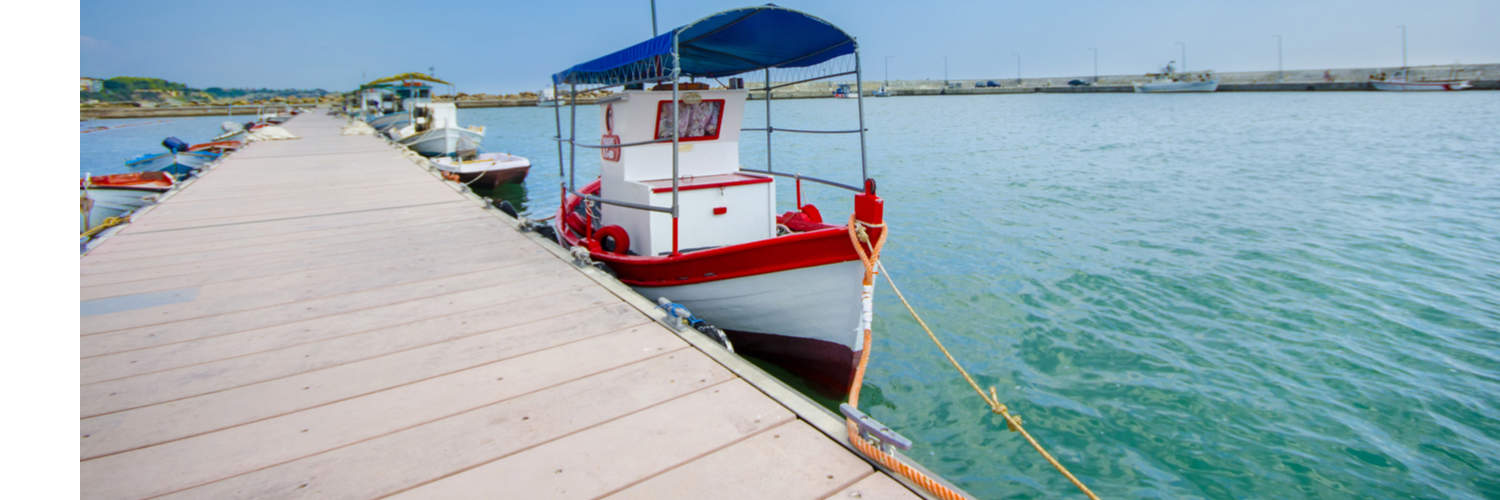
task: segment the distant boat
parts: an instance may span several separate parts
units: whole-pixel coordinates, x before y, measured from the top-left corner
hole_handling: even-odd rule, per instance
[[[883,86],[871,94],[875,97],[888,97],[892,95],[888,88]]]
[[[507,183],[517,183],[523,180],[529,171],[530,161],[526,158],[505,153],[483,153],[470,160],[460,160],[450,157],[442,157],[432,160],[437,169],[457,178],[459,182],[486,188],[490,188]]]
[[[1408,71],[1404,69],[1395,74],[1394,78],[1388,80],[1371,82],[1376,90],[1395,91],[1444,91],[1461,90],[1473,87],[1468,80],[1417,82],[1407,82]]]
[[[859,97],[858,93],[850,89],[848,85],[841,84],[833,93],[833,97],[837,98],[856,99]]]
[[[1213,92],[1217,90],[1218,82],[1217,77],[1211,77],[1211,72],[1191,73],[1179,73],[1170,62],[1157,73],[1149,73],[1145,76],[1153,77],[1153,81],[1143,83],[1139,82],[1133,83],[1134,91],[1138,93],[1176,93],[1199,92]]]
[[[173,177],[162,172],[153,171],[88,177],[81,180],[81,233],[104,222],[108,217],[119,217],[154,202],[157,196],[171,189],[174,185]]]
[[[412,120],[406,126],[394,127],[386,131],[387,136],[425,156],[469,156],[475,153],[483,139],[485,129],[481,126],[472,126],[464,129],[458,125],[456,106],[452,103],[436,103],[429,102],[415,104],[411,111]]]
[[[1134,83],[1134,91],[1138,93],[1175,93],[1198,92],[1213,92],[1217,90],[1218,84],[1217,79],[1202,81],[1173,81],[1168,78],[1147,83]]]

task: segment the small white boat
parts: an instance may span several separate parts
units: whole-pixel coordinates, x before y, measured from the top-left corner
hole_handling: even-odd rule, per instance
[[[112,217],[126,215],[142,207],[153,203],[159,195],[171,189],[174,184],[173,176],[154,171],[89,177],[81,181],[81,202],[80,233],[84,232]]]
[[[481,126],[460,127],[457,120],[456,106],[452,103],[436,103],[428,102],[415,104],[411,110],[411,119],[408,124],[387,130],[387,136],[425,156],[471,156],[476,152],[483,139],[485,129]]]
[[[1155,81],[1147,83],[1140,83],[1138,82],[1134,84],[1134,91],[1138,93],[1175,93],[1198,92],[1213,92],[1217,90],[1218,84],[1217,79],[1205,81],[1189,81],[1181,82],[1166,80],[1168,81]]]
[[[1407,70],[1402,70],[1389,80],[1372,82],[1373,87],[1377,90],[1392,91],[1445,91],[1462,90],[1472,87],[1469,81],[1464,80],[1458,81],[1435,81],[1413,82],[1407,81]]]
[[[1133,86],[1136,93],[1177,93],[1200,92],[1213,92],[1217,90],[1218,84],[1217,78],[1212,76],[1211,72],[1187,73],[1178,73],[1170,62],[1161,69],[1161,73],[1150,73],[1146,74],[1154,79],[1149,82],[1134,82]]]
[[[525,179],[531,165],[528,158],[502,153],[483,153],[470,160],[460,160],[450,157],[440,157],[432,160],[436,168],[460,182],[481,187],[491,188],[506,183],[517,183]]]

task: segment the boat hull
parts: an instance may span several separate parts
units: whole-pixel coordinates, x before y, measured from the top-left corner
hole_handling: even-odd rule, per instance
[[[1218,80],[1211,80],[1200,82],[1168,82],[1138,83],[1133,86],[1136,93],[1182,93],[1213,92],[1217,90],[1218,84]]]
[[[483,139],[482,133],[464,128],[445,127],[425,131],[399,140],[400,143],[425,156],[444,156],[469,153],[476,151]]]
[[[81,213],[80,224],[80,232],[86,231],[90,228],[101,223],[109,217],[117,217],[128,214],[144,206],[153,203],[163,190],[159,189],[124,188],[102,188],[96,187],[81,190],[82,195],[87,199],[87,209]]]
[[[1442,82],[1372,82],[1373,87],[1377,90],[1390,91],[1452,91],[1465,89],[1471,87],[1469,81],[1444,81]]]
[[[492,188],[501,184],[521,182],[529,172],[530,162],[527,158],[501,153],[485,153],[470,161],[458,161],[449,157],[441,157],[433,160],[434,166],[441,171],[458,177],[460,182],[480,187]]]
[[[135,171],[159,171],[169,173],[178,177],[188,176],[203,168],[219,157],[218,155],[205,152],[184,152],[180,153],[165,153],[143,156],[131,161],[125,165]]]
[[[686,307],[695,315],[726,331],[737,353],[767,360],[802,377],[825,395],[839,397],[847,394],[863,344],[863,331],[859,326],[863,265],[858,260],[686,285],[661,287],[632,287],[651,300],[662,297]]]

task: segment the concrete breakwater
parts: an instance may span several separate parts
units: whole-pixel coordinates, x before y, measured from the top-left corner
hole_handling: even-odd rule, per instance
[[[862,90],[867,96],[884,85],[895,95],[992,94],[1045,92],[1062,93],[1132,92],[1134,83],[1149,82],[1152,78],[1144,74],[1094,75],[1027,78],[1000,78],[954,79],[945,80],[892,80],[888,82],[865,80]],[[1371,83],[1381,77],[1392,78],[1402,67],[1364,67],[1337,69],[1304,69],[1279,71],[1219,72],[1212,73],[1220,82],[1219,91],[1341,91],[1374,90]],[[1469,80],[1476,89],[1500,89],[1500,63],[1472,64],[1417,66],[1409,68],[1409,81]],[[782,98],[784,93],[829,95],[840,85],[854,86],[854,81],[834,82],[825,81],[797,85],[776,92],[776,98]],[[1067,83],[1074,80],[1090,82],[1088,87],[1074,87]],[[1186,72],[1192,75],[1202,74],[1200,70]]]
[[[989,78],[977,79],[864,81],[862,92],[869,96],[884,85],[895,96],[1051,93],[1092,93],[1133,92],[1133,83],[1151,81],[1145,74],[1126,75],[1070,76],[1034,78]],[[1213,73],[1220,81],[1219,91],[1374,91],[1372,84],[1378,77],[1392,78],[1401,67],[1368,67],[1362,68],[1293,70]],[[226,115],[250,115],[265,107],[254,105],[230,106],[173,106],[139,107],[117,106],[80,108],[80,119],[176,117]],[[1500,63],[1418,66],[1409,68],[1409,81],[1469,80],[1475,90],[1500,90]],[[855,86],[854,82],[820,81],[794,85],[776,90],[775,99],[820,98],[830,97],[840,85]],[[455,104],[460,108],[529,107],[538,105],[535,98],[503,99],[458,99]],[[763,98],[758,91],[764,84],[747,82],[752,101]],[[597,97],[578,98],[578,104],[595,104]],[[1090,82],[1090,86],[1072,86],[1067,83],[1074,80]]]

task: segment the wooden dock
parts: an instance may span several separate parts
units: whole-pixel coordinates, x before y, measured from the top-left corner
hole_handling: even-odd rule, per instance
[[[340,136],[341,120],[316,111],[284,125],[301,139],[251,144],[107,237],[81,259],[81,488],[83,498],[400,497],[447,498],[906,498],[917,494],[845,448],[842,421],[731,355],[716,352],[695,334],[680,334],[654,321],[648,301],[566,261],[562,250],[521,232],[484,202],[437,178],[384,141],[368,136]]]

